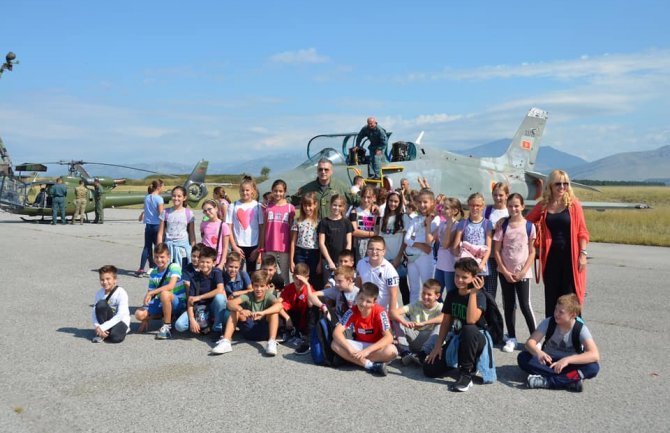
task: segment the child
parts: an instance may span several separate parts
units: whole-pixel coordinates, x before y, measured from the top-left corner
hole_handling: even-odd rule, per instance
[[[184,282],[186,289],[188,289],[188,285],[191,278],[197,272],[198,268],[200,255],[202,250],[205,246],[203,243],[198,243],[191,249],[191,262],[186,265],[182,270],[182,279]]]
[[[224,220],[226,219],[228,207],[230,203],[230,200],[227,195],[224,188],[221,186],[216,186],[213,191],[213,197],[217,204],[217,211],[219,219]]]
[[[356,305],[345,314],[335,328],[333,332],[332,350],[345,360],[360,366],[373,373],[383,376],[387,375],[386,363],[390,362],[397,357],[397,350],[393,343],[393,336],[391,332],[389,320],[385,309],[377,303],[377,297],[379,293],[378,287],[372,283],[365,283],[356,298]],[[345,332],[349,328],[353,334],[353,340],[345,337]]]
[[[316,285],[316,279],[321,267],[321,255],[320,253],[317,229],[318,225],[317,212],[316,193],[312,192],[308,192],[302,198],[300,204],[300,214],[294,221],[291,227],[291,241],[289,253],[289,262],[290,272],[294,273],[296,263],[306,263],[310,269],[310,281],[313,287]]]
[[[276,339],[279,321],[278,314],[282,308],[282,304],[269,290],[267,273],[263,271],[255,271],[252,276],[253,293],[243,295],[228,301],[227,307],[230,312],[230,316],[227,321],[224,334],[212,350],[212,354],[224,354],[232,351],[231,340],[237,326],[245,339],[256,341],[268,339],[265,351],[268,356],[275,356],[277,352],[277,344]]]
[[[284,279],[282,277],[278,272],[278,267],[276,257],[271,255],[267,255],[263,257],[261,269],[262,270],[267,272],[269,277],[269,283],[271,292],[277,296],[284,289],[285,285]]]
[[[302,355],[309,353],[310,348],[308,339],[312,328],[311,324],[315,323],[316,313],[310,321],[308,318],[308,308],[309,310],[308,296],[312,290],[308,281],[309,275],[309,267],[303,263],[295,265],[295,271],[293,275],[294,282],[286,286],[279,298],[282,304],[282,310],[279,315],[285,319],[287,329],[294,329],[297,331],[296,336],[299,340],[295,345],[297,346],[295,354]]]
[[[490,221],[483,217],[483,210],[485,205],[484,198],[479,192],[470,195],[467,202],[469,210],[469,215],[467,219],[463,219],[457,224],[453,244],[453,252],[456,257],[465,257],[463,244],[468,245],[479,252],[477,259],[479,266],[479,271],[478,275],[485,277],[488,273],[488,259],[491,253],[492,233],[493,226]]]
[[[215,266],[220,270],[222,270],[227,256],[230,239],[230,228],[218,216],[218,203],[214,200],[208,199],[203,202],[202,209],[207,219],[202,221],[200,225],[200,231],[202,242],[205,246],[214,248],[217,254],[215,261]]]
[[[363,177],[359,175],[355,175],[357,176],[354,176],[352,185],[350,189],[351,193],[354,194],[359,194],[359,193],[364,186],[365,182]]]
[[[419,298],[422,283],[426,281],[434,276],[434,270],[432,249],[433,237],[440,223],[440,218],[435,213],[435,202],[433,192],[427,189],[422,189],[418,196],[418,214],[413,218],[411,223],[406,232],[404,240],[406,245],[405,254],[408,258],[408,263],[407,267],[410,296],[410,303],[416,302]]]
[[[531,266],[535,257],[534,241],[535,237],[535,228],[533,224],[526,221],[522,215],[524,208],[524,199],[519,193],[513,193],[507,200],[507,208],[510,216],[497,227],[494,237],[494,257],[498,264],[497,269],[501,276],[500,281],[502,290],[505,321],[507,328],[508,339],[502,349],[505,352],[511,353],[516,348],[515,321],[515,298],[518,297],[520,307],[531,335],[535,330],[535,319],[530,303],[530,280],[532,276]]]
[[[588,329],[578,317],[581,313],[581,306],[575,294],[568,294],[558,298],[553,317],[548,318],[542,321],[526,342],[526,351],[521,352],[518,357],[518,363],[519,367],[530,374],[527,379],[528,388],[565,389],[578,392],[583,391],[583,379],[589,379],[595,377],[599,371],[599,352],[595,342]],[[545,341],[541,350],[537,346],[544,336]]]
[[[264,252],[266,256],[274,256],[279,267],[279,276],[283,279],[284,285],[289,283],[290,268],[289,265],[290,246],[291,240],[290,231],[295,215],[295,207],[287,201],[285,197],[287,186],[283,180],[275,180],[272,185],[272,201],[265,210],[264,217],[265,222],[263,234],[261,238],[259,251]]]
[[[173,208],[167,208],[161,213],[160,218],[161,222],[158,230],[157,243],[164,242],[170,250],[170,255],[172,262],[184,267],[188,262],[190,258],[192,245],[195,245],[194,219],[192,211],[184,206],[187,195],[186,190],[181,186],[176,186],[172,191],[172,196]]]
[[[344,195],[336,194],[331,197],[331,212],[330,216],[325,218],[319,223],[318,232],[319,245],[324,265],[323,279],[325,284],[331,276],[331,272],[336,268],[335,264],[342,250],[347,249],[351,249],[353,227],[349,219],[344,218],[343,214],[346,204],[346,200]]]
[[[384,258],[385,250],[385,244],[383,238],[376,236],[369,240],[367,251],[367,257],[359,261],[356,268],[358,276],[356,278],[357,284],[360,288],[364,283],[373,283],[378,289],[377,303],[382,306],[385,310],[390,311],[398,307],[398,289],[399,279],[398,274],[394,267]]]
[[[328,313],[328,306],[324,304],[320,298],[324,298],[327,301],[334,302],[337,319],[340,320],[344,315],[348,311],[354,306],[356,297],[359,292],[359,288],[354,283],[355,272],[353,267],[340,265],[334,272],[334,287],[327,288],[322,291],[314,291],[309,294],[309,304],[319,309],[324,313]]]
[[[163,180],[157,179],[151,182],[147,189],[147,194],[144,199],[144,204],[143,209],[138,220],[145,223],[144,238],[144,244],[140,261],[140,266],[134,274],[138,277],[146,276],[144,269],[148,260],[150,269],[154,267],[152,255],[153,246],[155,246],[160,223],[160,216],[164,210],[164,200],[161,195],[163,186]]]
[[[240,199],[229,206],[226,221],[232,233],[231,240],[231,249],[239,254],[245,259],[246,271],[250,273],[256,270],[256,260],[258,257],[258,247],[260,235],[263,231],[263,211],[261,206],[255,199],[258,195],[255,182],[250,176],[245,176],[241,182],[239,187]]]
[[[373,205],[376,205],[376,192],[374,187],[370,186],[365,186],[361,192],[362,197],[360,206],[352,210],[349,216],[353,227],[353,250],[357,261],[366,256],[367,245],[370,238],[374,236],[377,226],[378,214],[372,211]]]
[[[484,363],[487,367],[489,362],[478,362],[482,354],[489,341],[485,334],[486,322],[483,315],[487,304],[486,297],[481,291],[484,283],[482,277],[477,276],[480,267],[473,258],[465,258],[457,261],[455,265],[455,282],[457,290],[448,292],[442,311],[444,314],[436,344],[424,361],[424,374],[429,377],[435,377],[442,376],[453,364],[452,360],[447,360],[447,350],[443,349],[442,345],[448,332],[453,328],[454,336],[450,341],[449,347],[453,344],[457,345],[457,364],[460,374],[452,389],[461,392],[468,391],[472,384],[472,374]]]
[[[92,340],[93,343],[99,343],[105,341],[112,343],[119,343],[123,341],[129,330],[130,322],[130,316],[128,304],[128,296],[125,290],[117,285],[117,268],[112,265],[101,266],[98,271],[101,288],[96,294],[92,314],[92,320],[96,335]]]
[[[398,345],[403,364],[408,366],[412,363],[421,366],[427,354],[431,352],[437,340],[443,317],[442,309],[443,305],[439,300],[441,292],[440,283],[434,279],[429,279],[423,284],[420,300],[408,305],[395,309],[391,313],[391,319],[397,321],[401,327],[398,337]]]
[[[379,235],[384,239],[386,247],[385,258],[397,269],[401,267],[404,255],[405,245],[403,241],[405,232],[405,215],[402,210],[400,194],[395,191],[390,191],[387,197],[385,209],[381,219]]]
[[[498,221],[509,216],[507,208],[507,201],[509,194],[509,188],[507,184],[503,182],[498,182],[493,187],[492,194],[493,204],[485,207],[484,217],[490,221],[493,227],[497,227]],[[485,279],[485,290],[492,295],[495,300],[497,291],[498,277],[497,263],[494,252],[489,256],[488,263],[488,274]],[[492,241],[492,251],[495,251],[495,238]]]
[[[193,275],[188,277],[188,294],[186,310],[175,322],[175,329],[181,333],[189,329],[195,334],[207,334],[210,330],[210,323],[214,323],[212,329],[216,332],[221,332],[223,312],[226,307],[226,298],[224,294],[222,271],[214,266],[218,254],[213,248],[205,246],[201,250],[198,265],[198,271]]]
[[[178,264],[170,262],[170,248],[164,243],[159,243],[154,250],[154,260],[156,267],[152,269],[149,278],[148,290],[144,298],[143,307],[138,309],[135,313],[136,319],[142,322],[137,332],[145,332],[148,328],[150,319],[163,317],[163,324],[155,338],[163,340],[171,338],[171,324],[173,314],[178,317],[186,308],[186,297],[181,268]]]
[[[336,269],[345,266],[350,267],[355,269],[355,265],[354,252],[350,249],[343,249],[338,258],[338,263]],[[335,287],[334,272],[333,270],[332,276],[324,286],[326,288]],[[355,279],[355,272],[354,277]]]
[[[227,257],[223,274],[224,289],[227,297],[230,299],[237,297],[243,294],[250,293],[252,289],[251,281],[248,273],[241,269],[242,267],[242,258],[237,252],[230,252]]]
[[[445,218],[440,224],[438,231],[438,237],[440,240],[440,246],[438,250],[437,260],[435,274],[435,279],[440,283],[443,293],[446,289],[447,292],[457,289],[454,282],[454,265],[456,258],[453,254],[453,243],[456,227],[459,220],[463,218],[464,214],[460,201],[455,198],[446,198],[444,202],[443,211]]]

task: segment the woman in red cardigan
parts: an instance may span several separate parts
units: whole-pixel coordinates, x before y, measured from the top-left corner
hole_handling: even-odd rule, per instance
[[[579,301],[583,306],[586,286],[587,245],[589,241],[589,235],[586,225],[582,208],[574,194],[567,173],[561,170],[554,170],[547,177],[541,200],[525,218],[536,224],[538,230],[539,250],[542,277],[545,289],[545,316],[549,317],[553,315],[557,299],[563,295],[573,293],[577,295]]]

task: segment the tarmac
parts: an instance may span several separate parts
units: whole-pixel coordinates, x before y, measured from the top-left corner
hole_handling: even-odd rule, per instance
[[[234,341],[232,354],[209,356],[213,342],[209,337],[195,338],[185,335],[166,341],[154,340],[158,322],[148,334],[130,333],[122,344],[92,344],[91,305],[99,286],[97,268],[110,263],[120,268],[119,284],[129,292],[131,312],[141,304],[148,280],[132,275],[138,266],[143,239],[143,225],[137,221],[139,210],[107,209],[105,225],[49,225],[24,223],[15,215],[0,213],[1,266],[0,339],[0,432],[66,432],[213,431],[214,427],[226,431],[396,431],[407,432],[432,431],[624,432],[628,431],[667,432],[670,419],[669,358],[670,248],[591,243],[589,247],[588,280],[584,317],[602,354],[600,376],[586,382],[582,393],[525,389],[525,374],[516,365],[516,355],[494,350],[499,382],[489,385],[476,384],[466,393],[453,393],[447,388],[456,378],[426,379],[418,368],[402,366],[399,359],[390,365],[388,377],[376,377],[354,367],[335,369],[314,365],[309,356],[295,356],[292,350],[280,344],[278,357],[265,358],[261,344]],[[543,316],[544,303],[542,286],[532,286],[532,301],[538,322]],[[523,319],[518,312],[517,334],[520,341],[529,336]],[[138,327],[133,318],[132,331]]]

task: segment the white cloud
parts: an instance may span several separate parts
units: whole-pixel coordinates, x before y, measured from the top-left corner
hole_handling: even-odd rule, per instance
[[[315,48],[310,48],[306,49],[302,49],[295,51],[288,51],[276,54],[270,57],[270,61],[276,63],[296,64],[307,63],[326,63],[330,61],[330,58],[326,56],[318,54]]]

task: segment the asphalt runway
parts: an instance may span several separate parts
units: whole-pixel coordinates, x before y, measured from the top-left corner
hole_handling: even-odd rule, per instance
[[[148,280],[131,275],[138,266],[144,228],[136,219],[140,210],[107,210],[105,225],[57,226],[24,223],[16,216],[0,212],[1,265],[0,338],[0,432],[67,432],[212,431],[213,427],[226,431],[426,431],[516,431],[571,432],[668,431],[670,399],[668,358],[670,354],[669,320],[670,290],[670,249],[664,248],[600,244],[589,244],[588,289],[584,317],[601,351],[601,372],[597,378],[586,382],[584,393],[525,389],[525,375],[516,365],[516,355],[494,350],[499,381],[491,385],[476,385],[467,393],[451,393],[446,386],[456,379],[424,379],[419,369],[392,362],[387,378],[376,377],[356,368],[332,369],[313,365],[309,356],[298,357],[281,344],[277,358],[265,358],[260,344],[234,343],[234,352],[216,357],[207,355],[213,343],[209,338],[180,337],[167,341],[154,340],[157,325],[150,334],[130,334],[121,345],[92,344],[91,305],[98,286],[97,267],[112,263],[120,269],[119,284],[129,292],[131,312],[141,303]],[[543,315],[542,287],[534,286],[531,299],[538,319]],[[520,340],[528,336],[524,320],[518,312],[517,333]]]

